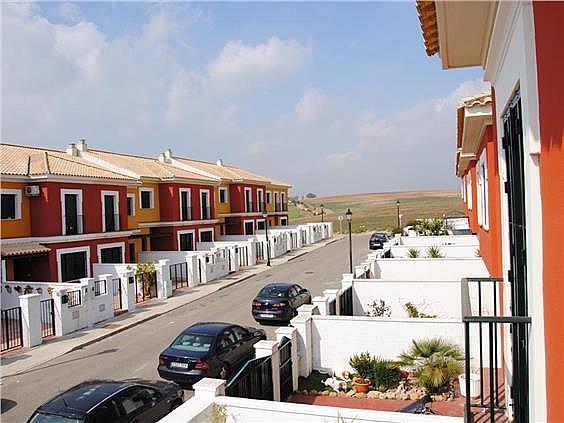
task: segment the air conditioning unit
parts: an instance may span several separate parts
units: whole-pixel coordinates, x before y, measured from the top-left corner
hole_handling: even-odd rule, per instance
[[[25,187],[25,195],[28,196],[36,196],[40,195],[40,187],[37,185],[29,185]]]

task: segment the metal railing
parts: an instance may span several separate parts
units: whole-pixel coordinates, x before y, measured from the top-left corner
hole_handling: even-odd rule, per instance
[[[340,311],[340,315],[347,316],[353,316],[353,312],[352,291],[352,286],[342,291],[342,292],[339,298]]]
[[[113,278],[112,280],[113,296],[113,309],[114,311],[118,311],[122,309],[121,287],[121,279],[119,278]]]
[[[105,214],[104,216],[105,228],[104,232],[110,232],[119,231],[120,227],[120,223],[119,218],[120,220],[120,215],[116,213],[117,214]]]
[[[250,212],[254,212],[254,203],[251,201],[246,201],[245,204],[245,212],[250,213]]]
[[[271,356],[250,359],[227,384],[225,390],[227,396],[273,401],[272,362]]]
[[[40,303],[41,327],[42,327],[42,338],[51,336],[55,336],[55,324],[54,303],[54,299],[48,299],[46,300],[41,300]]]
[[[68,300],[67,305],[69,308],[78,306],[82,304],[82,294],[81,290],[75,290],[73,291],[67,292]]]
[[[192,220],[192,207],[188,206],[183,206],[181,207],[181,211],[180,220],[183,221],[188,221]]]
[[[75,235],[83,233],[83,215],[77,214],[73,215],[63,215],[63,220],[65,223],[65,235]]]
[[[177,289],[188,286],[188,266],[186,262],[174,264],[169,266],[170,279],[171,279],[173,285],[173,289]]]
[[[292,394],[293,390],[292,358],[291,351],[292,346],[290,338],[283,337],[279,345],[279,354],[280,364],[279,369],[280,391],[280,400],[284,401]]]
[[[16,348],[23,346],[23,335],[22,324],[21,307],[15,307],[9,309],[1,310],[1,317],[0,321],[1,331],[1,352]]]
[[[94,292],[95,296],[98,296],[103,295],[107,293],[107,284],[105,279],[100,279],[102,280],[95,280],[94,283]]]
[[[207,220],[212,219],[211,208],[212,207],[202,206],[200,212],[201,210],[201,220]]]

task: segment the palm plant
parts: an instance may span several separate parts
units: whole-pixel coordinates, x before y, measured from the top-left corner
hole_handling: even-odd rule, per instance
[[[420,257],[420,252],[418,249],[414,248],[409,248],[407,252],[408,252],[408,257],[411,258],[416,258]]]
[[[427,250],[427,256],[430,258],[444,258],[444,256],[438,246],[430,246]]]
[[[462,363],[464,357],[458,346],[448,342],[440,338],[432,338],[419,341],[413,340],[411,348],[408,352],[405,352],[400,355],[401,364],[411,368],[415,377],[420,385],[426,388],[431,392],[438,392],[445,388],[451,380],[459,375],[462,371]]]

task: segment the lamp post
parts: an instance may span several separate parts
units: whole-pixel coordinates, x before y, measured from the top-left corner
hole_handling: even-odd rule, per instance
[[[400,217],[400,201],[398,200],[396,201],[397,213],[397,227],[399,228],[401,226]]]
[[[321,209],[321,221],[323,224],[324,220],[324,205],[322,204],[320,205]]]
[[[401,214],[399,214],[399,221],[400,225],[399,225],[401,228],[402,220],[403,215]]]
[[[348,222],[349,232],[349,266],[350,272],[352,275],[353,271],[353,266],[352,245],[352,212],[349,208],[345,214]]]
[[[271,267],[270,258],[270,247],[268,233],[268,214],[265,207],[264,211],[265,210],[262,215],[265,220],[265,232],[267,248],[267,266]]]

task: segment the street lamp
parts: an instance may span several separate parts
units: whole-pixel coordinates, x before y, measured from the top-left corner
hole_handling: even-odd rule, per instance
[[[320,205],[321,209],[321,221],[323,224],[324,220],[324,205],[322,204]]]
[[[262,215],[265,220],[265,232],[267,248],[267,266],[271,267],[270,258],[270,247],[268,233],[268,214],[265,207],[265,210]]]
[[[348,222],[349,230],[349,266],[350,272],[352,275],[353,271],[353,267],[352,244],[352,212],[349,208],[345,214]]]
[[[400,226],[401,228],[402,219],[403,215],[401,214],[399,214],[399,218]]]
[[[396,201],[397,211],[397,226],[398,228],[401,227],[400,216],[400,201],[398,200]]]

